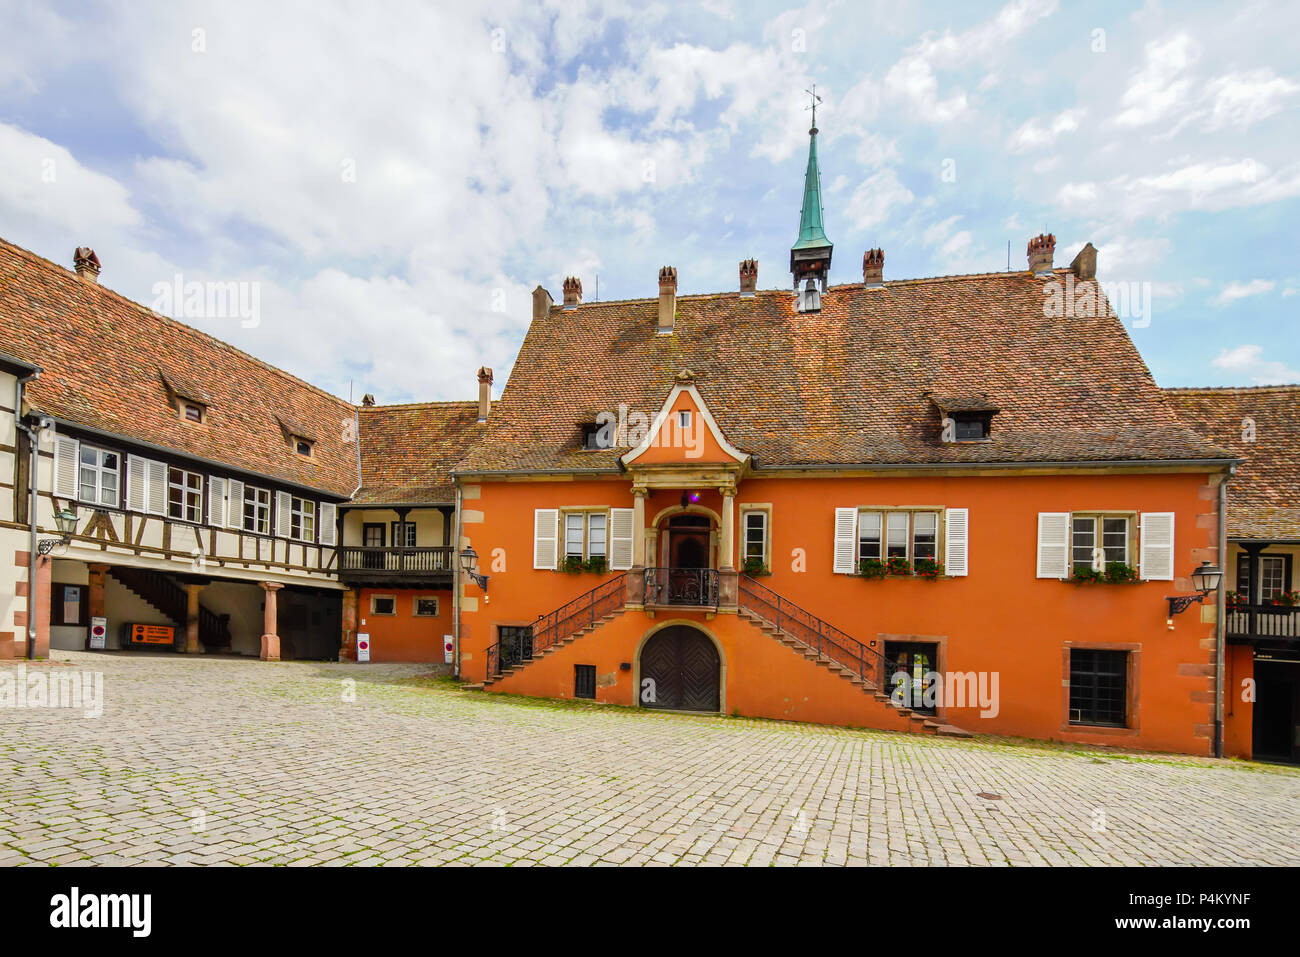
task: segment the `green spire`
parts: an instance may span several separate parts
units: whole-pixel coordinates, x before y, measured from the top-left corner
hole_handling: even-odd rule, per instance
[[[815,111],[813,124],[810,130],[810,144],[798,238],[791,251],[822,248],[830,249],[832,245],[824,230],[819,167],[818,163],[816,138],[818,130],[815,124]]]

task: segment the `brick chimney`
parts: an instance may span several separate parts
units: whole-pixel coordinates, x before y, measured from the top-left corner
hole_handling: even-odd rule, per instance
[[[1089,280],[1094,279],[1096,274],[1097,250],[1089,241],[1079,252],[1071,263],[1070,268],[1080,280]]]
[[[479,386],[478,423],[486,422],[490,414],[491,402],[491,388],[493,381],[493,371],[486,367],[480,367],[477,374]]]
[[[74,254],[74,269],[80,277],[91,282],[96,282],[101,269],[100,262],[92,248],[88,247],[78,247]]]
[[[753,259],[747,259],[739,263],[740,298],[745,299],[754,298],[756,294],[756,287],[758,270],[757,261]]]
[[[582,295],[582,285],[580,279],[571,276],[565,278],[563,282],[563,308],[567,311],[572,311],[581,303]]]
[[[1036,276],[1048,276],[1052,275],[1055,238],[1053,234],[1042,234],[1030,240],[1027,247],[1027,254],[1029,270]]]
[[[876,248],[865,251],[863,259],[863,278],[864,288],[883,288],[883,249]]]
[[[362,407],[372,407],[376,405],[376,400],[373,394],[367,392],[362,399]]]
[[[534,322],[547,316],[554,302],[548,291],[540,283],[532,292],[532,318]]]
[[[675,267],[665,265],[659,272],[659,293],[657,334],[671,334],[674,329],[676,306],[677,278],[677,271]]]

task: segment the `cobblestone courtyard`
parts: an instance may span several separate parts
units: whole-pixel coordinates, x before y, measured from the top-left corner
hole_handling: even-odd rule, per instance
[[[961,741],[729,718],[640,713],[591,705],[555,704],[462,691],[447,679],[417,678],[422,668],[58,653],[59,662],[30,669],[103,671],[105,707],[98,719],[65,709],[0,709],[0,864],[597,864],[1300,864],[1300,772],[1294,769],[1185,758],[1076,750],[982,738]]]

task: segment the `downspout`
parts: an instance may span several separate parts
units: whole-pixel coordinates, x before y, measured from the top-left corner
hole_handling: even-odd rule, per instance
[[[461,527],[462,488],[458,479],[456,485],[456,505],[454,523],[453,552],[450,557],[453,573],[453,675],[456,680],[460,680],[461,674],[460,609],[460,564],[458,558]]]
[[[1226,517],[1227,483],[1235,472],[1235,465],[1230,465],[1218,488],[1218,565],[1222,573],[1217,595],[1215,689],[1215,720],[1214,755],[1218,758],[1223,758],[1224,732],[1225,653],[1226,649],[1226,602],[1227,568]]]
[[[39,428],[33,429],[23,421],[22,415],[24,387],[27,382],[40,377],[38,371],[16,378],[14,415],[16,428],[27,435],[29,461],[25,480],[28,511],[29,537],[26,658],[33,659],[36,645],[37,599],[37,565],[38,559],[37,504],[39,448]]]

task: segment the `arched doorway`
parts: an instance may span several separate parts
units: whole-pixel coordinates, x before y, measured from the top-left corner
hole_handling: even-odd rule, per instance
[[[674,625],[658,631],[646,640],[640,652],[639,686],[639,700],[642,706],[655,709],[712,712],[720,711],[720,687],[721,665],[719,654],[712,640],[698,629],[687,625]]]

